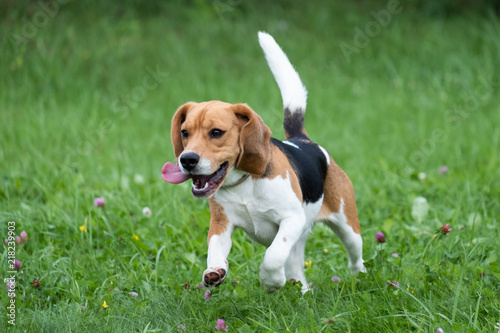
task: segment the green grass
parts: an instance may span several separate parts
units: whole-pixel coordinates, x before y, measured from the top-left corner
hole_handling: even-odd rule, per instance
[[[175,332],[181,323],[190,332],[213,332],[218,318],[224,318],[231,332],[435,332],[439,326],[446,332],[492,332],[500,317],[500,261],[498,256],[500,203],[499,21],[493,14],[465,14],[447,17],[425,16],[403,3],[403,10],[348,62],[338,45],[342,42],[353,44],[356,26],[362,28],[373,18],[369,12],[386,9],[387,2],[368,2],[326,5],[315,2],[288,2],[284,5],[221,0],[181,6],[176,2],[135,11],[91,1],[88,8],[75,2],[60,6],[59,12],[16,48],[12,46],[13,34],[20,34],[39,9],[35,3],[24,11],[17,7],[3,14],[0,26],[2,61],[0,67],[0,237],[7,238],[7,221],[15,221],[17,234],[26,229],[30,240],[16,248],[16,256],[24,265],[17,275],[16,327],[7,324],[6,310],[9,300],[3,283],[0,290],[1,330],[37,332]],[[352,280],[344,249],[332,232],[319,225],[310,236],[306,250],[306,276],[315,286],[314,292],[302,296],[297,286],[288,285],[274,294],[266,295],[258,280],[258,270],[265,249],[249,241],[242,231],[234,232],[228,279],[205,301],[198,287],[205,264],[209,212],[207,202],[192,198],[188,185],[170,185],[160,179],[161,165],[174,159],[169,137],[170,120],[177,107],[187,101],[219,100],[247,103],[264,118],[276,138],[283,138],[281,97],[257,42],[257,30],[269,31],[286,51],[310,92],[305,126],[312,138],[326,148],[351,178],[356,192],[368,273]],[[426,197],[431,210],[421,223],[411,215],[413,198]],[[8,253],[2,250],[0,272],[6,277]],[[387,243],[380,245],[373,240],[377,230],[386,233]],[[105,210],[93,206],[93,199],[102,195],[106,200]],[[438,234],[439,228],[447,222],[454,229],[448,236]],[[149,219],[141,214],[145,205],[154,213]],[[401,283],[398,290],[387,285],[394,279]],[[449,173],[438,174],[440,165],[448,165]],[[330,281],[333,275],[343,278],[341,284]],[[32,281],[39,276],[40,288],[33,288]],[[160,71],[152,82],[150,71]],[[425,181],[416,175],[425,171]]]

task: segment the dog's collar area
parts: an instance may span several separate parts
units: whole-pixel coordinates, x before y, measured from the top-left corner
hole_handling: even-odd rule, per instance
[[[225,185],[226,184],[222,184],[221,189],[226,189],[234,187],[241,184],[242,183],[248,178],[249,178],[250,174],[248,173],[244,175],[239,179],[239,180],[234,183]]]

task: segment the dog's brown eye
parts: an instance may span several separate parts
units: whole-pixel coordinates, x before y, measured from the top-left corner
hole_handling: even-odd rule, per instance
[[[209,134],[210,136],[210,138],[219,138],[225,134],[225,131],[223,131],[219,129],[212,129]]]
[[[181,130],[181,135],[183,139],[187,139],[188,137],[188,131],[186,130]]]

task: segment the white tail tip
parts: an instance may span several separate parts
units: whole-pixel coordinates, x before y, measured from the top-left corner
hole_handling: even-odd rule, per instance
[[[272,36],[264,32],[259,32],[258,35],[260,45],[264,52],[266,59],[271,70],[280,89],[283,100],[284,108],[288,108],[292,113],[297,112],[305,112],[307,97],[307,91],[302,83],[298,74],[295,70],[285,54]]]

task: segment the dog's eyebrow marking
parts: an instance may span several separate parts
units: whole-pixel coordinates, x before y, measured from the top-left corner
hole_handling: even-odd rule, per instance
[[[295,144],[286,140],[284,141],[283,142],[283,143],[291,146],[295,148],[300,150],[301,148]]]
[[[283,237],[283,242],[287,242],[287,238],[285,237]]]

